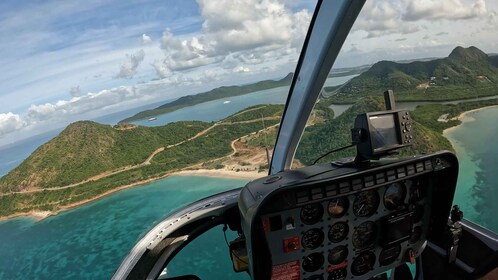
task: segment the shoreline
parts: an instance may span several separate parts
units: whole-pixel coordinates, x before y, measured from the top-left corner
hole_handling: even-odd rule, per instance
[[[33,210],[28,212],[17,213],[5,216],[0,216],[0,222],[6,221],[15,218],[25,217],[32,218],[37,222],[41,221],[49,217],[58,215],[60,213],[69,210],[91,203],[114,193],[122,190],[139,186],[157,181],[172,176],[201,176],[217,178],[242,179],[249,179],[253,180],[262,177],[266,176],[266,172],[248,171],[239,171],[239,172],[223,169],[215,170],[217,169],[188,169],[186,170],[173,171],[160,176],[133,183],[127,185],[121,186],[98,195],[92,198],[80,201],[67,205],[61,207],[60,209],[53,211],[46,210],[40,211]]]
[[[447,136],[447,134],[461,126],[464,123],[463,120],[466,116],[466,115],[471,113],[480,111],[486,109],[497,107],[498,107],[498,105],[490,105],[492,106],[487,106],[479,108],[469,110],[461,113],[457,116],[451,119],[461,120],[460,121],[462,122],[458,125],[447,128],[443,130],[442,135],[449,140],[450,140]]]
[[[218,178],[241,179],[246,179],[253,180],[265,176],[266,172],[248,171],[236,171],[225,169],[185,169],[176,171],[169,172],[157,177],[152,178],[118,187],[114,189],[107,191],[92,198],[80,201],[67,205],[63,206],[57,210],[53,211],[38,211],[34,210],[27,212],[17,213],[0,217],[0,222],[15,218],[24,217],[32,218],[37,222],[41,221],[51,216],[55,216],[62,212],[82,206],[98,200],[119,191],[130,188],[154,182],[172,176],[202,176]],[[489,108],[498,107],[498,105],[491,105],[462,112],[457,116],[453,118],[462,121],[460,125],[453,126],[443,130],[442,135],[451,142],[450,138],[447,134],[461,126],[464,118],[468,114]]]
[[[249,179],[254,180],[266,176],[266,172],[248,171],[238,171],[240,172],[230,170],[222,169],[197,169],[193,170],[184,170],[178,171],[170,175],[179,176],[202,176],[218,178],[243,179]]]

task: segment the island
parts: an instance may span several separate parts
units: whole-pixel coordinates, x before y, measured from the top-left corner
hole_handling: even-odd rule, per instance
[[[72,123],[56,137],[40,147],[18,166],[0,179],[0,219],[27,215],[44,217],[94,200],[116,191],[157,180],[173,174],[212,174],[244,176],[248,178],[257,178],[267,174],[268,164],[266,157],[266,148],[272,151],[284,106],[263,104],[247,108],[216,122],[182,121],[155,127],[138,126],[124,121],[112,126],[86,121]],[[423,104],[412,111],[413,124],[416,135],[413,145],[409,148],[400,150],[399,156],[405,156],[453,149],[450,142],[443,135],[443,130],[460,124],[459,115],[469,110],[498,105],[498,98],[489,97],[497,94],[498,69],[496,56],[488,56],[473,46],[466,49],[458,47],[446,58],[430,61],[402,63],[381,61],[340,87],[326,89],[315,106],[296,153],[294,167],[312,164],[314,160],[331,150],[350,144],[350,131],[356,115],[370,111],[380,111],[385,109],[381,94],[387,87],[394,89],[399,100],[461,100],[452,104]],[[210,100],[216,96],[199,94],[188,98],[193,104],[175,101],[160,107],[169,111]],[[324,157],[320,162],[354,156],[356,151],[354,147]],[[330,106],[335,103],[354,103],[344,112],[336,117]],[[278,83],[289,83],[290,75]],[[487,98],[471,101],[467,99],[485,96]],[[235,88],[234,96],[240,94],[240,88]],[[143,116],[139,118],[151,118],[152,115]]]

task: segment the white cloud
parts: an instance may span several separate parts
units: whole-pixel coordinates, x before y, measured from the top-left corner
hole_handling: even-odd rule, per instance
[[[128,60],[121,65],[119,73],[115,76],[118,78],[131,78],[136,74],[136,70],[141,63],[144,59],[145,55],[145,53],[143,49],[140,50],[133,54],[127,54],[126,56]]]
[[[155,69],[156,73],[159,77],[164,79],[172,76],[172,71],[164,61],[165,60],[155,60],[151,66]]]
[[[0,136],[20,129],[26,126],[27,125],[25,121],[20,117],[20,115],[12,113],[13,112],[9,112],[7,113],[0,113]]]
[[[148,35],[144,33],[143,35],[142,33],[142,44],[147,44],[152,42],[152,38]]]
[[[372,38],[395,34],[408,34],[415,33],[423,29],[432,28],[434,21],[448,20],[451,21],[461,20],[478,19],[489,14],[487,11],[485,0],[442,0],[438,1],[428,0],[407,1],[409,0],[393,1],[368,0],[353,27],[353,31],[361,30],[366,32],[366,38]],[[431,21],[431,25],[426,25],[427,21]]]
[[[232,68],[240,63],[255,64],[260,64],[264,62],[278,59],[288,55],[294,55],[296,60],[311,18],[310,12],[303,10],[294,13],[283,4],[275,0],[248,0],[235,2],[228,0],[218,1],[198,0],[200,12],[204,20],[201,33],[188,37],[175,36],[168,28],[163,34],[160,41],[165,57],[159,62],[155,62],[153,66],[160,77],[169,77],[177,71],[184,71],[212,64],[220,63],[222,68]],[[267,56],[270,52],[273,56]]]
[[[445,19],[450,20],[461,20],[479,18],[487,14],[486,4],[484,0],[474,0],[470,3],[459,0],[442,0],[438,1],[426,0],[418,0],[416,1],[410,1],[403,15],[403,20],[410,21],[416,21],[424,19],[431,20],[441,20]]]
[[[117,104],[130,99],[136,98],[140,96],[139,91],[134,87],[123,87],[114,88],[107,90],[103,90],[97,93],[88,93],[78,97],[74,97],[69,100],[60,100],[54,103],[48,103],[36,105],[34,104],[30,106],[25,119],[29,125],[35,124],[49,120],[62,120],[69,116],[73,116],[99,109],[110,105]]]
[[[366,38],[371,38],[378,37],[390,34],[407,34],[414,33],[420,30],[420,27],[416,25],[404,23],[401,18],[402,10],[400,6],[395,4],[395,3],[383,1],[367,1],[357,21],[353,27],[353,31],[360,30],[367,32]]]
[[[246,67],[240,66],[236,66],[238,67],[233,68],[233,72],[237,73],[250,72],[250,69]]]
[[[497,27],[498,27],[498,14],[495,10],[488,12],[487,21],[487,25],[486,29],[493,29]]]

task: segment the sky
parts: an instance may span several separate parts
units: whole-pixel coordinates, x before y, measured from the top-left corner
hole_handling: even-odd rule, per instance
[[[267,0],[188,0],[150,1],[136,0],[24,1],[6,0],[0,2],[0,103],[0,146],[53,129],[65,126],[74,121],[92,118],[134,107],[204,91],[223,85],[243,84],[271,78],[277,79],[294,70],[315,6],[315,1]],[[489,53],[498,53],[498,2],[489,0],[415,0],[368,0],[348,37],[333,68],[349,67],[375,63],[380,60],[397,60],[447,56],[455,46],[475,46]]]

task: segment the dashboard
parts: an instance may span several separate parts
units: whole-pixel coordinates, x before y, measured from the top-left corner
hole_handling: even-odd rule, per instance
[[[242,215],[242,226],[246,239],[253,279],[307,279],[311,280],[360,279],[373,277],[406,262],[413,262],[424,250],[428,236],[434,231],[443,230],[439,224],[444,225],[450,211],[456,180],[458,163],[451,153],[441,153],[404,160],[379,162],[360,167],[340,168],[330,165],[314,166],[269,177],[248,184],[243,190],[239,199],[239,208]]]

